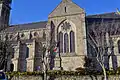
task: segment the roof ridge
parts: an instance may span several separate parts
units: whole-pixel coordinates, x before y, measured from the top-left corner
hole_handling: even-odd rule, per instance
[[[115,13],[117,12],[105,12],[107,13],[103,13],[99,14],[100,13],[96,14],[92,14],[86,16],[92,16],[103,15],[108,14]]]
[[[22,25],[34,24],[39,23],[43,23],[48,21],[39,21],[37,22],[31,22],[20,24],[15,24],[8,26],[10,27]]]

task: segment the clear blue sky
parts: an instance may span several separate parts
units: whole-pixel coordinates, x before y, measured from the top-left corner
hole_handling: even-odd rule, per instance
[[[43,21],[47,20],[49,13],[62,1],[60,0],[13,0],[12,3],[12,7],[10,20],[10,24],[17,24],[28,23],[32,22]],[[88,14],[98,14],[102,13],[115,12],[116,10],[116,8],[120,8],[120,0],[73,0],[73,2],[74,2],[80,6],[80,7],[84,8],[88,16]]]

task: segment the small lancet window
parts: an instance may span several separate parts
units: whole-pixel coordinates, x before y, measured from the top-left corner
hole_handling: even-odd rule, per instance
[[[118,52],[120,55],[120,39],[118,42]]]
[[[26,58],[30,57],[29,56],[29,47],[26,47]]]
[[[67,10],[66,12],[66,6],[64,9],[66,14]]]
[[[73,31],[71,31],[70,34],[70,52],[75,52],[75,36]]]

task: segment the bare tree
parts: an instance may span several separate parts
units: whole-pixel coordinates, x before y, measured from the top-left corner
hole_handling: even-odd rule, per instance
[[[112,50],[113,44],[111,42],[111,37],[112,35],[116,35],[118,32],[119,25],[116,21],[115,23],[115,20],[109,21],[104,21],[104,19],[103,19],[98,22],[93,22],[92,25],[87,25],[87,40],[89,48],[88,50],[88,54],[91,54],[93,58],[95,58],[101,67],[103,71],[104,76],[104,80],[108,79],[107,78],[106,71],[107,66],[106,68],[106,62],[108,62],[107,67],[109,64],[109,59],[112,54]],[[91,53],[90,51],[91,49]]]
[[[7,64],[7,60],[10,55],[11,55],[11,51],[9,50],[11,50],[8,42],[6,41],[2,41],[1,39],[0,44],[0,69],[3,69],[4,68],[6,72]]]
[[[3,70],[4,68],[4,71],[7,71],[7,64],[8,60],[10,60],[14,54],[15,51],[13,50],[14,44],[13,46],[13,41],[15,41],[15,38],[18,38],[18,35],[16,35],[10,39],[9,40],[9,35],[8,37],[9,33],[6,31],[8,27],[3,27],[5,28],[0,29],[0,70]],[[12,67],[12,70],[10,69],[12,72],[13,70],[13,69]],[[5,25],[3,26],[7,26],[9,25]],[[13,30],[16,31],[16,29]],[[15,49],[18,50],[18,49],[19,48]],[[2,26],[1,24],[0,26]],[[15,66],[11,66],[13,67]]]

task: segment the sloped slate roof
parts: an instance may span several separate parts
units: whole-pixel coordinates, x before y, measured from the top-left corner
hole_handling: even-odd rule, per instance
[[[111,32],[111,35],[114,35],[114,31],[116,31],[115,35],[118,34],[116,35],[120,35],[120,25],[119,27],[120,23],[119,24],[120,20],[120,14],[118,14],[114,12],[110,13],[102,14],[94,15],[90,15],[86,16],[86,24],[87,22],[86,26],[90,29],[91,26],[95,26],[97,29],[98,26],[99,28],[101,24],[106,24],[106,26],[107,26],[109,31]],[[114,24],[117,24],[118,27],[117,28],[115,27],[116,25]],[[86,29],[89,31],[91,30]],[[94,24],[95,22],[95,25]],[[111,31],[111,29],[112,29],[112,30]]]
[[[46,28],[47,21],[43,21],[39,22],[31,23],[24,24],[12,25],[9,27],[5,29],[5,31],[10,32],[19,31],[24,30],[35,29],[42,28]]]
[[[89,25],[89,23],[97,22],[101,22],[103,19],[105,22],[110,21],[114,21],[112,20],[119,21],[120,21],[120,14],[115,13],[117,12],[112,12],[112,13],[98,14],[94,15],[90,15],[86,16],[86,21]]]
[[[115,12],[113,12],[109,13],[99,14],[93,15],[89,15],[85,17],[87,18],[120,18],[120,14],[119,14]]]

